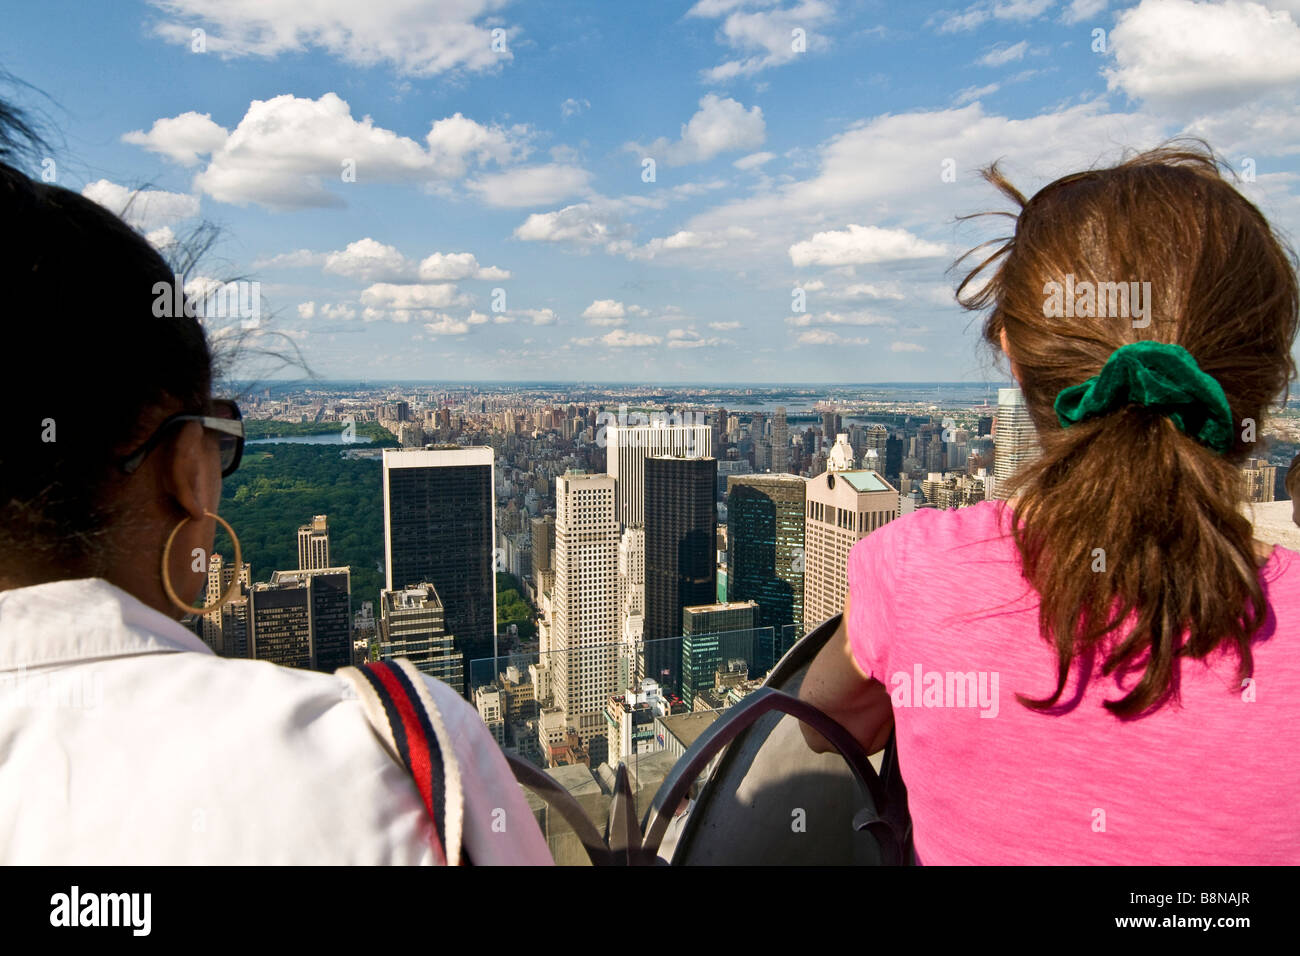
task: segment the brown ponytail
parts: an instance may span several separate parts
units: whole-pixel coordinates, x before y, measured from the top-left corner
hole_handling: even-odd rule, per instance
[[[1057,690],[1044,700],[1017,695],[1023,705],[1042,711],[1058,704],[1075,659],[1101,650],[1106,675],[1145,666],[1140,680],[1126,696],[1105,706],[1118,716],[1136,717],[1177,697],[1178,658],[1202,659],[1223,645],[1236,647],[1239,680],[1252,674],[1251,639],[1266,619],[1267,603],[1259,583],[1250,522],[1238,511],[1245,492],[1239,464],[1255,453],[1268,403],[1285,392],[1296,371],[1290,352],[1297,329],[1298,298],[1294,255],[1273,232],[1261,213],[1223,178],[1210,147],[1198,141],[1139,154],[1114,167],[1074,174],[1052,183],[1026,201],[993,164],[984,178],[1022,207],[1013,236],[965,277],[956,293],[970,310],[992,307],[982,334],[999,351],[1002,333],[1043,453],[1013,476],[1014,532],[1025,578],[1040,595],[1039,631],[1058,650]],[[1097,374],[1116,347],[1144,340],[1181,344],[1223,388],[1234,417],[1233,447],[1223,456],[1180,432],[1170,417],[1134,404],[1062,429],[1053,408],[1058,392]],[[1150,282],[1149,326],[1123,316],[1061,316],[1045,306],[1047,285],[1069,274],[1076,283]],[[986,267],[1005,255],[989,282],[976,292],[965,290]],[[1106,640],[1133,613],[1134,627],[1124,640]]]

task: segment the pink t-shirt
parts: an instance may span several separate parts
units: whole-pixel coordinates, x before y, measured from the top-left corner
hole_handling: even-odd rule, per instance
[[[1101,677],[1101,656],[1077,706],[1054,715],[1032,711],[1015,700],[1016,692],[1041,700],[1055,690],[1056,654],[1037,632],[1038,597],[1023,578],[1005,505],[992,501],[956,511],[921,510],[892,522],[857,543],[849,556],[850,642],[856,662],[892,693],[900,770],[907,786],[918,861],[931,864],[1300,864],[1300,566],[1295,552],[1278,547],[1260,574],[1272,613],[1254,642],[1254,681],[1243,688],[1235,677],[1236,652],[1222,650],[1205,662],[1183,660],[1180,677],[1181,700],[1140,719],[1123,721],[1102,708],[1104,700],[1119,700],[1141,675]],[[1060,701],[1072,701],[1079,684],[1077,668]]]

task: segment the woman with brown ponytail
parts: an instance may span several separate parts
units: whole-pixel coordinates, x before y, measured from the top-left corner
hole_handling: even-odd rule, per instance
[[[1296,369],[1290,352],[1298,324],[1295,259],[1258,210],[1225,180],[1209,147],[1194,144],[1145,152],[1115,166],[1064,176],[1027,200],[993,166],[984,176],[1020,206],[1013,236],[963,280],[957,296],[969,309],[989,309],[983,339],[1006,355],[1036,429],[1042,454],[1015,474],[1007,499],[956,511],[921,510],[884,526],[855,545],[848,566],[849,595],[839,629],[813,664],[801,694],[839,720],[874,752],[896,731],[900,769],[908,787],[918,861],[928,864],[1300,864],[1300,568],[1294,552],[1256,542],[1245,516],[1239,464],[1255,454],[1270,402],[1283,398]],[[1113,296],[1060,309],[1059,289],[1116,289],[1150,289],[1145,320],[1115,312]],[[962,295],[997,260],[997,270],[978,292]],[[810,747],[827,749],[825,740],[807,731]]]

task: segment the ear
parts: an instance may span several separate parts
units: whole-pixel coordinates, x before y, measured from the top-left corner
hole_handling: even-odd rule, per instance
[[[221,494],[220,454],[218,444],[210,440],[202,425],[197,422],[188,422],[179,428],[172,445],[170,462],[164,472],[167,491],[192,520],[202,520],[205,511],[215,511]]]
[[[1009,350],[1007,334],[1004,326],[1000,331],[1000,345],[1003,352],[1006,357],[1014,379],[1019,384],[1021,380],[1018,368],[1009,355]]]

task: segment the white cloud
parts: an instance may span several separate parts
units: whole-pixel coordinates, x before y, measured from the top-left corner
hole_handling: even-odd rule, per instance
[[[210,155],[222,146],[229,135],[229,131],[212,120],[210,115],[190,111],[171,118],[161,118],[155,121],[148,133],[138,130],[131,131],[121,136],[124,142],[138,145],[186,166],[197,165],[200,155]]]
[[[663,253],[706,248],[711,249],[722,248],[732,241],[750,239],[754,237],[753,231],[742,227],[731,227],[717,232],[702,233],[685,230],[679,231],[666,237],[652,239],[640,247],[630,246],[616,250],[623,252],[629,259],[650,260]]]
[[[645,147],[629,143],[627,148],[648,156],[659,158],[669,166],[678,166],[707,160],[724,152],[757,148],[765,139],[765,124],[761,108],[756,105],[747,110],[740,102],[730,98],[721,98],[714,94],[708,94],[699,100],[699,109],[681,128],[681,138],[673,143],[662,137]]]
[[[1108,5],[1108,0],[1073,0],[1062,14],[1062,21],[1067,24],[1074,24],[1096,16],[1104,11]]]
[[[644,347],[657,345],[662,342],[662,337],[637,332],[633,332],[619,328],[611,331],[600,337],[600,341],[609,347],[622,348]]]
[[[788,267],[791,247],[826,229],[828,223],[874,222],[881,227],[903,229],[928,241],[950,241],[953,212],[976,212],[995,206],[998,198],[971,170],[998,157],[1008,157],[1003,169],[1027,193],[1070,171],[1120,159],[1123,147],[1149,148],[1170,136],[1166,123],[1151,115],[1107,112],[1105,101],[1094,101],[1020,119],[988,113],[979,103],[962,108],[887,114],[851,126],[814,147],[810,173],[797,180],[770,184],[754,193],[702,210],[677,227],[698,234],[721,233],[732,228],[750,229],[752,240],[728,242],[724,248],[693,250],[693,262],[747,269]],[[953,184],[941,181],[944,160],[956,158],[958,176]]]
[[[870,340],[865,337],[844,337],[833,331],[822,329],[812,329],[800,334],[798,340],[799,344],[820,345],[863,345],[868,344]]]
[[[978,64],[991,67],[999,67],[1008,63],[1021,60],[1028,49],[1028,41],[1021,41],[1015,44],[995,47],[977,60]]]
[[[514,169],[469,181],[467,185],[489,205],[500,207],[517,207],[546,205],[589,192],[590,173],[580,167],[553,163]]]
[[[300,319],[309,320],[315,317],[316,311],[316,303],[312,301],[300,303],[297,307],[297,313]]]
[[[743,170],[748,170],[760,167],[775,158],[775,154],[770,152],[757,152],[741,158],[734,161],[732,165],[736,168]]]
[[[425,323],[424,327],[426,331],[433,335],[463,335],[469,333],[469,323],[464,320],[456,319],[443,313],[438,313],[432,322]]]
[[[375,283],[361,293],[361,303],[377,309],[400,310],[412,310],[444,308],[453,305],[465,304],[467,300],[453,284],[409,284]]]
[[[902,229],[888,229],[850,224],[846,230],[816,233],[811,239],[791,245],[789,252],[793,264],[798,267],[811,265],[834,266],[865,264],[941,256],[947,254],[947,246],[924,240]]]
[[[806,327],[831,325],[852,326],[894,326],[898,324],[894,318],[866,311],[842,313],[836,312],[812,313],[798,313],[787,316],[786,321],[789,325],[796,327]]]
[[[146,240],[157,249],[162,250],[172,245],[177,240],[173,231],[169,226],[162,226],[160,228],[147,232],[145,236]]]
[[[888,288],[868,283],[858,283],[849,285],[838,291],[838,295],[846,298],[861,297],[876,299],[903,300],[905,296],[896,289]]]
[[[1001,88],[1001,83],[993,82],[982,86],[973,86],[965,88],[959,92],[953,101],[955,105],[960,106],[977,101],[996,92]]]
[[[200,150],[212,155],[193,180],[195,189],[221,201],[241,205],[253,202],[276,210],[344,205],[340,193],[352,182],[418,184],[464,177],[472,164],[511,162],[527,154],[525,127],[485,127],[458,114],[431,124],[425,146],[374,124],[372,118],[353,119],[349,105],[333,92],[314,100],[284,94],[268,100],[254,100],[230,135],[214,123],[202,125],[191,112],[171,120],[157,120],[148,134],[137,131],[127,134],[128,141],[180,162],[196,161]]]
[[[579,203],[552,212],[531,214],[513,233],[515,238],[525,241],[569,242],[584,246],[601,245],[631,235],[631,230],[608,203]]]
[[[508,34],[504,49],[493,49],[492,16],[507,0],[373,0],[364,4],[348,0],[207,0],[149,0],[163,15],[153,26],[155,34],[168,41],[189,47],[194,27],[206,31],[207,50],[222,57],[296,55],[319,48],[353,66],[367,68],[384,63],[402,75],[431,76],[450,71],[489,71],[512,59]]]
[[[627,310],[622,302],[614,300],[595,300],[582,312],[582,317],[588,320],[590,324],[601,326],[615,326],[624,324]]]
[[[973,30],[991,19],[1012,20],[1025,22],[1039,17],[1054,5],[1054,0],[981,0],[960,12],[944,11],[931,18],[931,22],[939,20],[939,32],[959,32]]]
[[[1109,89],[1119,89],[1130,96],[1167,109],[1178,108],[1201,115],[1214,108],[1232,107],[1266,94],[1292,93],[1300,78],[1300,28],[1286,11],[1271,11],[1259,3],[1230,0],[1217,4],[1197,3],[1186,0],[1146,0],[1120,13],[1108,37],[1116,66],[1105,71]]]
[[[738,321],[719,321],[707,323],[710,328],[720,331],[731,331],[741,328],[741,323]]]
[[[744,7],[773,7],[776,0],[753,0],[747,3],[722,0],[701,0],[686,14],[693,17],[724,18],[719,30],[718,39],[732,49],[746,55],[738,59],[728,60],[702,73],[707,82],[723,82],[742,76],[749,76],[767,68],[791,63],[807,52],[826,49],[828,39],[814,29],[834,16],[834,6],[824,0],[799,0],[789,6],[772,9],[748,10]],[[794,30],[803,31],[803,52],[798,49]]]
[[[321,306],[320,313],[322,318],[334,320],[350,320],[357,317],[357,312],[354,306],[343,303],[326,303]]]
[[[411,264],[395,247],[381,243],[371,238],[364,238],[348,244],[344,250],[327,253],[323,265],[325,272],[369,282],[413,278]]]
[[[667,347],[671,349],[685,349],[717,346],[723,344],[726,340],[716,337],[705,338],[693,329],[684,329],[679,328],[668,331]]]
[[[329,254],[305,249],[300,249],[286,253],[282,253],[266,258],[256,260],[253,265],[254,269],[277,268],[295,268],[322,267]]]
[[[927,350],[924,347],[915,343],[896,341],[891,344],[890,348],[891,352],[897,353],[904,352],[923,352]]]
[[[1037,18],[1054,6],[1054,0],[998,0],[994,3],[992,11],[994,18],[1022,21],[1029,21]]]
[[[198,215],[200,204],[197,196],[160,190],[134,190],[101,178],[85,186],[81,194],[119,216],[134,228],[149,233]]]
[[[557,324],[557,317],[554,311],[548,308],[534,309],[520,310],[519,314],[527,317],[531,319],[533,325],[538,326],[552,325]]]
[[[504,128],[496,125],[484,126],[458,113],[434,122],[425,138],[431,163],[442,178],[460,178],[466,175],[471,161],[480,164],[490,162],[505,165],[525,157],[530,152],[525,141],[528,134],[527,128],[521,125]]]
[[[424,281],[452,281],[466,279],[493,280],[508,280],[512,274],[508,271],[495,266],[481,267],[473,253],[433,253],[420,262],[418,270],[419,278]]]
[[[581,113],[590,108],[591,104],[590,101],[584,98],[576,98],[570,97],[563,101],[561,105],[561,113],[563,118],[568,118]]]

